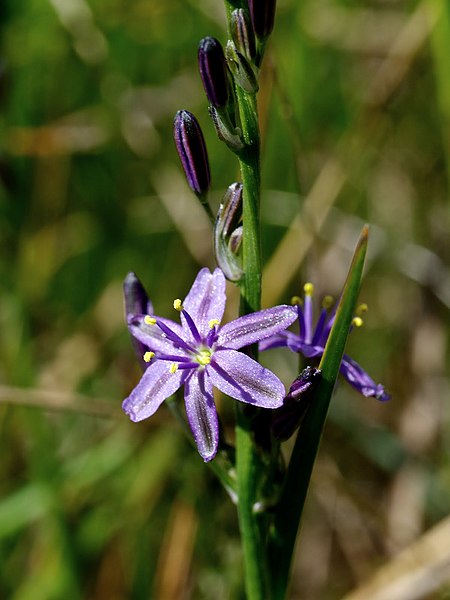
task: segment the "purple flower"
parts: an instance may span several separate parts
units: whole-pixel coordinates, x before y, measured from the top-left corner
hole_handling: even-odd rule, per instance
[[[225,325],[220,326],[225,307],[225,278],[221,270],[217,268],[212,274],[205,267],[198,274],[190,291],[184,301],[176,300],[173,306],[181,312],[181,325],[170,320],[152,315],[138,314],[130,316],[128,323],[131,334],[149,349],[143,359],[150,363],[137,386],[123,403],[123,408],[133,421],[137,422],[153,415],[163,401],[183,385],[187,418],[200,454],[206,462],[213,459],[217,451],[219,440],[219,429],[218,418],[213,398],[213,387],[238,400],[260,407],[273,409],[282,405],[285,392],[282,382],[270,371],[238,350],[280,332],[290,325],[298,317],[295,308],[285,305],[261,311],[241,317]]]
[[[300,332],[298,334],[288,331],[281,332],[259,343],[259,347],[261,351],[276,347],[286,346],[293,351],[301,354],[306,358],[318,358],[322,356],[334,320],[336,308],[329,310],[333,300],[329,296],[324,299],[323,306],[315,327],[313,327],[313,310],[312,306],[313,284],[307,283],[304,287],[305,294],[303,306],[300,305],[300,298],[297,307]],[[389,395],[381,384],[376,384],[360,365],[348,356],[344,354],[340,368],[340,372],[353,387],[366,397],[374,397],[379,400],[386,401],[390,399]],[[359,314],[352,320],[352,326],[360,327],[363,322]],[[359,307],[358,313],[368,309],[365,304]]]

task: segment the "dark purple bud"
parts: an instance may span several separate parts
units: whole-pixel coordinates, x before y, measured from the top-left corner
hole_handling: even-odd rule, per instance
[[[258,38],[263,39],[267,38],[273,30],[276,6],[276,0],[249,0],[249,9],[254,31]]]
[[[144,287],[138,277],[131,271],[126,277],[123,283],[124,298],[125,304],[125,313],[127,324],[134,316],[144,314],[149,315],[153,315],[153,306],[149,299]],[[133,347],[143,370],[149,365],[144,360],[144,354],[148,351],[148,347],[132,336],[131,337]]]
[[[207,97],[211,105],[217,108],[224,107],[228,103],[229,95],[229,87],[228,74],[223,49],[219,41],[213,37],[205,37],[200,42],[198,52],[198,61],[200,74]]]
[[[316,388],[321,378],[321,370],[307,366],[293,382],[281,408],[272,411],[272,417],[271,426],[274,437],[280,441],[284,441],[290,438],[295,431],[301,424],[305,417],[313,399],[313,392]]]
[[[186,110],[181,110],[176,113],[174,120],[174,138],[177,150],[179,156],[189,185],[195,194],[200,197],[205,195],[209,189],[210,181],[210,173],[209,164],[205,142],[200,126],[193,114]]]
[[[231,37],[237,50],[242,54],[250,61],[254,59],[256,55],[255,39],[254,32],[247,13],[244,9],[237,9],[232,12],[230,20],[230,29]]]
[[[242,198],[243,188],[242,184],[236,182],[229,186],[221,204],[218,212],[214,229],[214,244],[217,263],[229,281],[239,281],[242,277],[243,273],[239,254],[242,238]]]
[[[215,107],[211,106],[209,108],[209,113],[212,119],[216,133],[219,139],[225,143],[231,150],[236,151],[240,150],[245,146],[241,138],[241,130],[233,126],[225,112],[219,112]]]
[[[248,93],[253,94],[257,92],[259,88],[255,71],[243,54],[237,50],[235,44],[230,40],[229,40],[226,47],[226,60],[229,68],[237,84]]]
[[[123,285],[126,318],[131,315],[148,314],[153,314],[153,307],[150,301],[143,285],[134,272],[129,272],[125,278]]]

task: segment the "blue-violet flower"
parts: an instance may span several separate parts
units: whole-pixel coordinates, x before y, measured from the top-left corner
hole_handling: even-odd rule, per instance
[[[299,330],[298,334],[288,331],[281,332],[260,342],[259,346],[260,352],[275,347],[286,346],[293,351],[301,354],[306,358],[321,358],[335,317],[336,307],[329,311],[332,301],[331,297],[325,297],[322,309],[314,329],[313,324],[313,315],[312,298],[314,287],[310,282],[303,287],[305,293],[303,307],[299,302],[296,307],[298,312]],[[340,372],[351,385],[365,397],[374,397],[379,400],[386,401],[390,399],[389,395],[381,384],[376,384],[360,365],[347,355],[345,353],[340,368]],[[362,325],[362,318],[358,315],[353,318],[352,325],[358,327]],[[363,312],[368,307],[361,305],[359,312]]]
[[[295,307],[283,305],[243,316],[222,326],[220,324],[225,308],[225,276],[219,268],[212,273],[204,267],[198,274],[190,291],[183,302],[175,300],[174,307],[181,312],[181,325],[168,319],[151,315],[137,314],[129,317],[128,326],[132,335],[149,349],[143,358],[150,363],[137,386],[123,403],[123,409],[133,421],[137,422],[153,415],[163,401],[185,385],[184,395],[187,418],[199,452],[205,462],[213,459],[217,451],[219,442],[219,422],[213,398],[213,385],[232,398],[260,407],[273,409],[282,406],[285,390],[283,383],[270,371],[245,354],[237,351],[243,347],[256,343],[265,338],[278,334],[292,323],[298,317]]]

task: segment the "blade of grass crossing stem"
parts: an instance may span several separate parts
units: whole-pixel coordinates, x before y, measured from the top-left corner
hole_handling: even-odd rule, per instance
[[[284,600],[288,586],[292,555],[294,550],[298,527],[302,514],[313,466],[317,453],[332,393],[338,374],[357,301],[362,275],[368,239],[368,228],[365,226],[358,242],[340,300],[333,325],[319,367],[322,371],[322,377],[310,409],[298,433],[289,465],[284,488],[275,513],[274,524],[270,544],[270,557],[269,562],[272,573],[272,600]]]

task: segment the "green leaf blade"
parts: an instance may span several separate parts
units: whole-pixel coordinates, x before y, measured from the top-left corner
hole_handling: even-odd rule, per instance
[[[270,551],[271,558],[270,563],[272,574],[272,600],[284,600],[287,591],[291,562],[298,530],[314,463],[318,450],[329,405],[339,370],[357,302],[362,276],[368,240],[368,227],[365,226],[358,241],[336,313],[335,319],[319,366],[322,372],[321,380],[316,390],[312,404],[298,433],[289,465],[283,490],[275,514]]]

